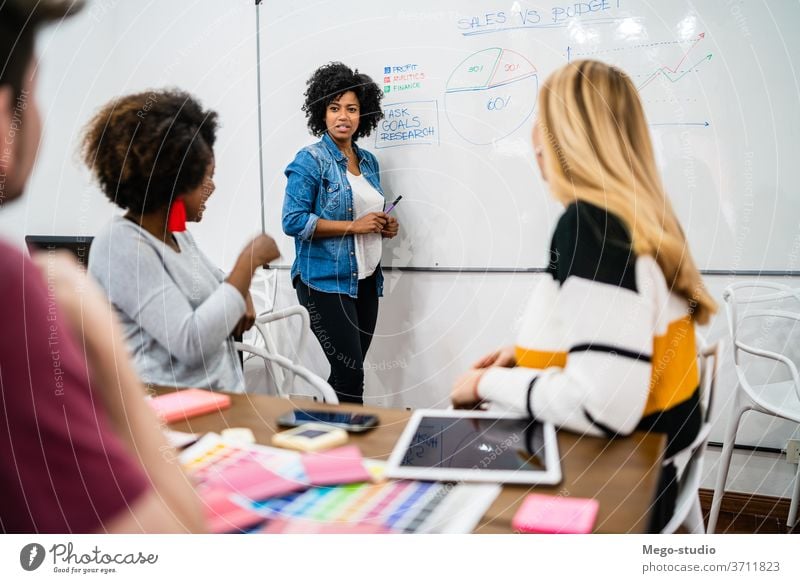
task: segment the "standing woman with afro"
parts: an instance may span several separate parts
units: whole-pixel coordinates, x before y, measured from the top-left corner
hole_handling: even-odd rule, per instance
[[[83,138],[83,158],[109,199],[126,212],[114,218],[93,242],[88,266],[118,312],[140,379],[158,385],[207,388],[237,392],[244,392],[244,380],[232,337],[253,326],[255,314],[248,290],[256,268],[280,256],[274,241],[262,233],[247,244],[228,275],[214,265],[199,248],[184,223],[201,221],[209,198],[214,192],[216,113],[203,108],[190,94],[166,90],[120,97],[105,105],[87,125]]]
[[[310,313],[312,328],[331,366],[329,381],[342,402],[363,403],[363,363],[371,342],[377,319],[378,301],[383,289],[383,276],[381,270],[382,238],[394,238],[398,232],[398,221],[384,212],[384,195],[381,187],[378,163],[374,155],[356,145],[356,140],[370,134],[383,116],[380,106],[382,92],[371,78],[340,63],[331,63],[317,69],[308,81],[304,108],[310,133],[322,140],[300,150],[285,172],[288,180],[284,201],[282,222],[284,232],[295,238],[296,257],[291,270],[291,276],[299,301]]]

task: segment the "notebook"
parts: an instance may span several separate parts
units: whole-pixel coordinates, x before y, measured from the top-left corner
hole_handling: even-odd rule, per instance
[[[158,396],[148,401],[155,411],[165,422],[169,423],[228,408],[232,402],[228,395],[201,389],[185,389],[179,391]]]

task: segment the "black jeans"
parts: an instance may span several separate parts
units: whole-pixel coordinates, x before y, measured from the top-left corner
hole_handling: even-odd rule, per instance
[[[358,297],[355,299],[345,294],[328,293],[315,290],[305,285],[298,276],[294,282],[299,303],[307,309],[310,316],[312,330],[316,336],[330,364],[331,372],[328,381],[337,394],[340,402],[363,403],[364,359],[371,343],[376,323],[378,311],[378,299],[375,273],[369,277],[360,281],[358,287]]]

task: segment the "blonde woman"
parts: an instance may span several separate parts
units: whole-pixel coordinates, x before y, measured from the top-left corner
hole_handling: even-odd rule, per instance
[[[468,407],[483,402],[495,402],[565,428],[593,436],[627,435],[638,429],[667,434],[667,458],[690,444],[701,426],[694,326],[707,323],[716,309],[691,256],[681,228],[661,184],[641,103],[631,79],[618,69],[594,60],[575,61],[552,74],[540,92],[540,112],[532,137],[539,167],[554,197],[566,207],[553,234],[549,272],[530,298],[515,345],[488,354],[457,380],[451,396],[455,406]],[[676,486],[674,465],[665,468],[651,528],[659,531],[673,511]]]

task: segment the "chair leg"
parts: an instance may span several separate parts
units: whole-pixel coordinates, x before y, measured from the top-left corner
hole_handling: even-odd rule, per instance
[[[752,408],[748,406],[740,406],[737,398],[734,404],[735,408],[728,422],[723,442],[723,448],[721,457],[719,461],[719,468],[712,503],[707,530],[709,534],[715,533],[716,526],[727,479],[738,427],[742,416],[746,412]]]
[[[692,534],[702,534],[706,533],[703,517],[699,496],[696,493],[690,509],[690,510],[684,522],[684,527]]]
[[[787,523],[788,530],[795,527],[797,523],[798,505],[800,494],[800,464],[798,464],[798,469],[794,481],[793,491]]]

